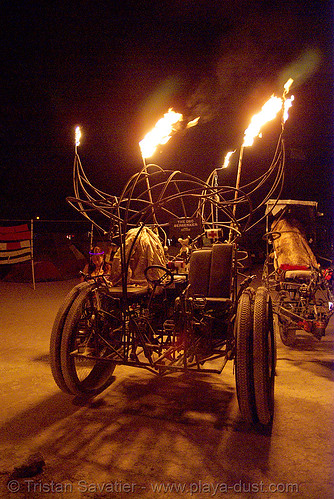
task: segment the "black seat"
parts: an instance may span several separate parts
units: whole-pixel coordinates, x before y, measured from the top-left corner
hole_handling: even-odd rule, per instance
[[[217,244],[210,247],[193,251],[190,259],[189,272],[189,296],[196,297],[204,297],[209,301],[225,301],[230,298],[232,277],[232,269],[233,247],[231,244]]]

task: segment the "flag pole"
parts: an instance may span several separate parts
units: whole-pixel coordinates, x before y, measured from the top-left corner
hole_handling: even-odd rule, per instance
[[[36,289],[35,282],[35,278],[34,263],[33,246],[33,219],[31,219],[31,228],[30,226],[31,232],[31,257],[32,275],[32,279],[33,287],[34,291]]]

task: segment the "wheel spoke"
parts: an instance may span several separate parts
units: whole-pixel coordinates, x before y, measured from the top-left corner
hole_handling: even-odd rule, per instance
[[[110,334],[108,341],[112,343],[111,336],[114,329],[119,328],[119,321],[116,314],[103,314],[100,308],[101,298],[96,285],[92,284],[82,291],[72,304],[65,322],[61,350],[61,360],[64,379],[71,392],[78,395],[92,396],[104,390],[112,382],[112,374],[115,367],[115,361],[105,359],[112,351],[101,338],[101,336]]]

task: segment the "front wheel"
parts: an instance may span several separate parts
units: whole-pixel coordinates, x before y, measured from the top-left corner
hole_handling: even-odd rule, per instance
[[[71,393],[65,382],[62,371],[61,364],[61,343],[63,335],[63,330],[67,315],[74,301],[83,288],[88,286],[88,282],[84,282],[77,285],[68,293],[59,309],[54,321],[50,339],[50,364],[53,377],[56,383],[61,390],[67,393]]]
[[[256,293],[254,303],[253,340],[253,357],[254,385],[256,408],[259,422],[265,425],[269,424],[272,420],[274,411],[274,387],[276,359],[276,345],[274,329],[272,303],[268,290],[264,287],[259,287]]]
[[[121,314],[119,310],[111,310],[112,297],[107,311],[101,308],[102,298],[95,284],[90,284],[75,299],[68,313],[64,326],[61,347],[61,363],[64,380],[70,392],[75,395],[90,397],[94,396],[101,392],[111,384],[116,363],[113,361],[121,345]]]
[[[254,291],[252,288],[247,288],[241,295],[238,304],[235,326],[236,350],[235,370],[237,394],[238,402],[241,414],[244,420],[248,422],[256,422],[257,418],[256,413],[253,373],[253,319],[252,302]]]

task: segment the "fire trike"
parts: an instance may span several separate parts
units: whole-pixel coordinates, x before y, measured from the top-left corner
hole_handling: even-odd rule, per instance
[[[272,296],[279,334],[283,343],[288,346],[293,346],[297,340],[297,331],[302,331],[310,336],[319,340],[324,336],[330,318],[334,312],[334,299],[330,281],[332,280],[333,268],[322,268],[311,248],[311,242],[315,243],[316,237],[315,223],[317,215],[317,203],[313,201],[287,200],[268,200],[267,205],[267,231],[265,235],[268,250],[264,268],[264,279],[267,287]]]
[[[253,277],[243,274],[240,263],[245,255],[238,247],[238,241],[250,217],[243,217],[243,226],[233,214],[233,202],[248,204],[250,199],[239,189],[237,201],[233,187],[216,186],[191,175],[163,169],[155,165],[149,165],[130,178],[120,197],[111,196],[92,187],[84,173],[77,155],[74,170],[75,196],[67,200],[107,236],[109,240],[117,243],[118,249],[112,261],[112,274],[95,277],[85,276],[86,280],[73,288],[67,296],[57,314],[52,331],[50,352],[52,372],[56,383],[64,391],[77,396],[92,397],[103,391],[111,384],[115,367],[120,364],[144,369],[161,376],[182,372],[207,372],[220,374],[229,359],[235,363],[237,396],[242,417],[248,422],[270,424],[274,412],[275,346],[271,298],[266,288],[261,286],[256,292],[250,285]],[[182,243],[180,254],[171,255],[172,231]]]

